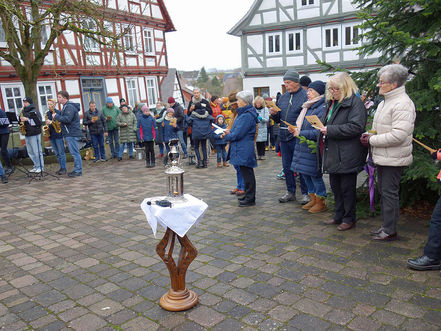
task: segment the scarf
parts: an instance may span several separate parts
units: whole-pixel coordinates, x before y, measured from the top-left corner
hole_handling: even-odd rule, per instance
[[[299,129],[300,130],[303,124],[303,123],[306,113],[310,107],[322,98],[323,98],[323,95],[320,95],[313,99],[307,101],[302,105],[302,109],[297,119],[296,124],[296,125]]]
[[[192,99],[192,103],[195,104],[202,101],[203,100],[202,95],[202,93],[199,99],[196,99],[193,95]]]

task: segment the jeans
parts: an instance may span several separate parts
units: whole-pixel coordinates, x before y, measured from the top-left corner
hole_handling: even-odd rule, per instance
[[[296,143],[296,139],[293,139],[289,141],[281,141],[280,144],[281,153],[283,170],[286,178],[286,183],[287,191],[295,195],[296,189],[296,184],[295,180],[294,173],[291,169],[291,165],[293,157],[295,147]],[[301,193],[304,195],[308,193],[308,191],[304,179],[300,175],[300,179]]]
[[[69,137],[65,137],[65,139],[68,149],[74,160],[74,172],[81,173],[82,173],[82,161],[81,156],[79,150],[79,142],[81,138],[79,137],[73,137],[67,136]]]
[[[127,147],[128,152],[129,156],[133,156],[133,151],[134,143],[132,142],[125,142],[127,143],[122,143],[120,146],[118,157],[122,157],[124,150],[125,147]]]
[[[301,176],[304,180],[306,184],[308,191],[309,194],[314,194],[317,196],[322,197],[326,197],[326,189],[322,176],[316,177],[304,174],[301,174]]]
[[[234,165],[235,171],[236,169],[237,183],[237,189],[241,190],[245,190],[245,185],[243,177],[241,173],[240,166]]]
[[[0,134],[0,142],[1,154],[3,161],[4,161],[7,168],[11,168],[11,160],[10,160],[7,148],[9,139],[9,133],[4,133],[6,134]]]
[[[3,177],[5,174],[5,172],[1,163],[0,161],[0,177]]]
[[[62,138],[57,138],[59,139],[50,139],[51,145],[54,152],[56,156],[61,169],[65,170],[66,168],[66,157],[65,153],[64,142]]]
[[[187,156],[187,148],[186,143],[184,139],[184,131],[179,130],[177,133],[182,149],[185,156]]]
[[[119,130],[120,129],[116,128],[112,130],[108,130],[109,145],[110,147],[111,153],[111,157],[116,157],[118,156],[119,148],[120,148],[119,143]]]
[[[195,152],[198,162],[202,161],[207,162],[207,139],[197,139],[194,141],[195,145]],[[203,159],[201,159],[201,157],[199,149],[199,145],[201,145],[202,152],[203,156]]]
[[[439,261],[441,258],[441,196],[440,196],[433,211],[431,220],[430,221],[428,240],[424,248],[424,254],[430,258]]]
[[[224,162],[228,161],[226,160],[227,158],[226,145],[222,144],[223,145],[214,145],[216,146],[217,156],[217,162],[220,163],[223,159],[223,163]]]
[[[44,162],[41,144],[41,136],[42,135],[39,134],[32,136],[25,136],[26,146],[28,154],[32,161],[34,165],[34,169],[38,170],[39,171],[43,171],[44,169]]]
[[[159,148],[159,152],[160,154],[164,154],[164,143],[160,143],[158,144]]]
[[[103,160],[105,160],[106,159],[105,154],[104,137],[104,133],[96,135],[91,135],[92,142],[95,156],[95,159],[98,160],[101,158]]]

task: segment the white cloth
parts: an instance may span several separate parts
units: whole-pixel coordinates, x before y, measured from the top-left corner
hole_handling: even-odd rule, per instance
[[[183,237],[193,225],[198,223],[202,218],[208,206],[205,202],[194,197],[188,194],[184,194],[185,201],[181,202],[173,203],[171,207],[162,207],[154,204],[154,201],[165,199],[168,197],[153,197],[144,199],[140,206],[146,216],[147,220],[151,227],[154,235],[156,237],[157,224],[163,225],[164,229],[168,227],[181,237]],[[146,204],[149,200],[153,203],[150,205]]]

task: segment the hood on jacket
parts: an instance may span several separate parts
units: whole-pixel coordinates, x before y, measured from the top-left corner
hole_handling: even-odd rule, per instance
[[[225,121],[225,116],[221,114],[219,114],[218,116],[217,114],[216,121],[217,126],[219,123],[218,121],[220,117],[221,118],[222,116],[223,120],[223,124],[225,125],[226,124]]]
[[[259,123],[258,116],[258,114],[256,110],[253,105],[249,104],[245,106],[237,109],[238,116],[239,115],[243,113],[250,113],[253,117],[256,123]]]
[[[80,103],[75,103],[71,102],[71,104],[75,107],[78,112],[80,111],[81,107],[80,108]]]

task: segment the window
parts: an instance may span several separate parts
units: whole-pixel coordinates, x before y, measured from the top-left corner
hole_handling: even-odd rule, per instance
[[[344,40],[345,40],[344,44],[345,46],[358,45],[359,43],[358,39],[359,33],[359,28],[356,26],[346,26],[344,29]]]
[[[150,107],[154,107],[156,105],[157,99],[157,93],[156,84],[155,82],[156,78],[146,78],[147,91],[148,103]]]
[[[143,29],[144,48],[145,53],[154,53],[154,49],[153,30],[151,29]]]
[[[303,6],[314,5],[314,0],[301,0],[301,5]]]
[[[85,50],[88,51],[98,51],[100,50],[100,46],[98,42],[94,39],[90,37],[86,36],[83,36],[83,45]],[[96,31],[96,23],[91,20],[86,20],[82,23],[84,30]]]
[[[269,87],[254,87],[254,96],[262,96],[269,97]]]
[[[38,85],[38,91],[40,106],[39,104],[40,111],[41,111],[43,115],[47,110],[48,109],[47,104],[47,100],[50,99],[55,99],[54,88],[52,84],[46,84],[44,85]]]
[[[133,52],[135,51],[134,31],[133,27],[129,26],[125,28],[124,41],[124,48],[126,51]]]
[[[5,43],[6,41],[6,37],[5,32],[2,25],[1,21],[0,20],[0,43]]]
[[[324,35],[325,43],[324,48],[335,48],[339,47],[340,43],[339,42],[339,28],[335,27],[336,28],[329,28],[325,29]]]
[[[289,32],[287,33],[288,49],[289,52],[301,52],[302,50],[302,35],[301,31],[292,31],[294,32]]]
[[[281,35],[279,34],[270,34],[272,35],[268,35],[267,42],[268,40],[267,47],[267,51],[269,54],[273,54],[280,53],[281,51]]]
[[[127,78],[126,80],[127,88],[128,100],[128,104],[134,106],[139,99],[138,98],[137,78]]]
[[[15,112],[19,116],[19,112],[23,106],[24,91],[22,86],[20,85],[6,85],[6,84],[2,86],[2,90],[3,100],[5,100],[5,104],[6,110],[7,111]]]

